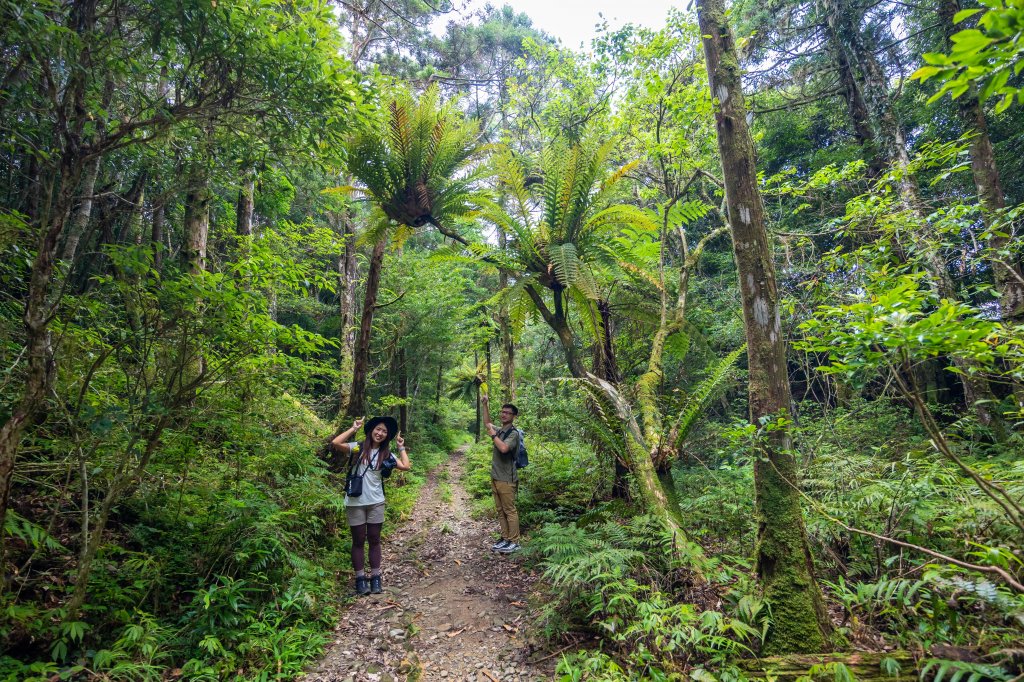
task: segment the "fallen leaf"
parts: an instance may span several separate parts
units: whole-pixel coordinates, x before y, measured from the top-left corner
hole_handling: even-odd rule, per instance
[[[451,638],[456,636],[460,634],[465,631],[466,628],[462,628],[462,629],[455,631],[447,633],[447,637]]]

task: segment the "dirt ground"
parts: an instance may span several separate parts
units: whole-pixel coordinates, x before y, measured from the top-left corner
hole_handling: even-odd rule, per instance
[[[535,648],[527,636],[530,618],[526,599],[535,579],[522,568],[519,557],[491,552],[496,521],[471,519],[469,498],[460,481],[465,460],[462,451],[455,451],[446,463],[433,472],[415,507],[411,519],[384,540],[384,594],[356,599],[341,615],[333,643],[324,657],[302,679],[306,682],[392,682],[422,680],[469,680],[480,682],[551,680],[557,658]]]

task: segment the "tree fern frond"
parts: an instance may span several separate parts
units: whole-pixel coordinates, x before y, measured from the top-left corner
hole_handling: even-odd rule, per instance
[[[635,206],[624,204],[617,204],[604,209],[592,216],[583,229],[580,237],[588,237],[599,234],[610,228],[624,228],[631,227],[646,230],[657,231],[657,225],[646,211]]]
[[[371,245],[375,244],[381,239],[386,238],[392,227],[391,221],[380,210],[374,210],[371,214],[370,218],[366,227],[357,239],[357,244],[364,245]]]
[[[600,296],[597,281],[591,268],[588,264],[581,262],[577,278],[575,284],[576,289],[587,299],[595,302]]]
[[[601,183],[600,189],[604,190],[616,184],[630,171],[640,164],[640,160],[636,159],[626,163]]]
[[[678,447],[687,436],[694,423],[715,393],[729,377],[734,365],[746,350],[746,343],[729,354],[717,363],[705,379],[690,393],[685,404],[675,420],[672,431],[675,435],[674,446]]]
[[[547,251],[549,261],[553,267],[554,273],[557,279],[564,287],[571,288],[579,277],[580,265],[576,244],[566,243],[548,246]]]

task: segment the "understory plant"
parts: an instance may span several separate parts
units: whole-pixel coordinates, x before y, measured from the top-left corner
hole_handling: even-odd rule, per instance
[[[688,552],[650,516],[638,516],[626,521],[616,521],[598,509],[572,525],[547,524],[531,537],[529,551],[550,587],[543,610],[544,631],[551,639],[571,633],[597,638],[597,649],[581,651],[563,658],[558,668],[561,679],[639,680],[644,679],[685,679],[685,675],[700,675],[710,668],[729,668],[729,661],[756,651],[767,631],[768,622],[763,605],[750,598],[740,599],[732,614],[690,602],[686,598],[699,578],[689,568]]]

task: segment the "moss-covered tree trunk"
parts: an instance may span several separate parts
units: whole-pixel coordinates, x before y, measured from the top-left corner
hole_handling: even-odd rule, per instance
[[[763,203],[758,190],[753,143],[746,121],[746,112],[741,86],[741,73],[735,45],[725,14],[724,0],[698,0],[698,15],[711,89],[715,102],[716,129],[741,294],[748,348],[750,417],[754,424],[786,414],[791,405],[774,265],[767,237]],[[773,624],[765,643],[766,653],[814,652],[828,649],[830,624],[817,583],[801,511],[797,468],[787,428],[781,427],[767,432],[754,466],[756,510],[758,523],[757,570],[765,598],[771,607]]]
[[[182,251],[182,260],[188,272],[194,275],[206,270],[207,246],[210,222],[210,207],[212,199],[209,173],[205,167],[199,167],[191,176],[185,202],[185,247]]]
[[[644,507],[653,516],[659,519],[662,523],[676,539],[679,546],[685,544],[690,554],[692,569],[700,575],[700,560],[703,556],[699,546],[688,542],[679,511],[663,488],[656,471],[642,432],[631,407],[613,384],[593,374],[587,374],[588,380],[599,388],[614,406],[624,428],[624,439],[627,462],[632,473]]]

